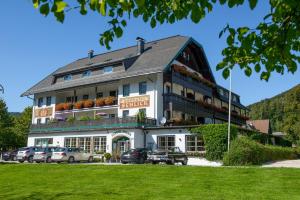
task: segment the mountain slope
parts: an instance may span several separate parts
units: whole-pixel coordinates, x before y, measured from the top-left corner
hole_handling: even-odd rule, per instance
[[[248,106],[251,109],[250,114],[250,119],[270,119],[273,131],[274,132],[278,131],[282,131],[288,134],[289,138],[294,142],[300,141],[300,84],[297,85],[289,90],[282,93],[269,99],[266,99]]]

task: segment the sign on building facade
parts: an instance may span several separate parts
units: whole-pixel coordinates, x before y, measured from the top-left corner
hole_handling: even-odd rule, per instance
[[[150,97],[149,95],[146,95],[142,96],[132,97],[120,98],[120,109],[124,109],[135,108],[149,107],[150,105]]]

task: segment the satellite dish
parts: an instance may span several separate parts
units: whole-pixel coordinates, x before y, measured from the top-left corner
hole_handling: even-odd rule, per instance
[[[165,124],[167,121],[165,117],[162,117],[161,121],[160,119],[160,123],[161,125],[165,125]]]

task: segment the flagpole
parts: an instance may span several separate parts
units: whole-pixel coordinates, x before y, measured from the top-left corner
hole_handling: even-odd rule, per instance
[[[229,90],[229,99],[228,114],[228,150],[229,152],[230,144],[230,135],[231,129],[230,131],[231,127],[230,129],[231,125],[231,101],[232,91],[231,93],[232,89],[232,84],[231,75],[232,77],[231,72],[232,72],[230,68],[229,81],[230,82],[229,85],[230,83]]]

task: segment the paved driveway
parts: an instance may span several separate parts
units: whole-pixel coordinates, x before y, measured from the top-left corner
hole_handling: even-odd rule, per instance
[[[281,161],[265,164],[261,167],[280,167],[295,168],[300,168],[300,159],[297,160],[289,160]]]

